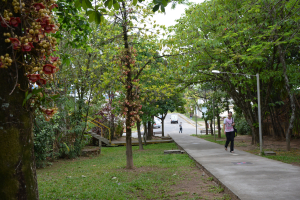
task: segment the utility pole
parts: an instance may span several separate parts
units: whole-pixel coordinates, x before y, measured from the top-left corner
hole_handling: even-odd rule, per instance
[[[215,127],[215,121],[214,108],[214,96],[212,100],[213,102],[213,124],[214,128],[213,126],[214,140],[216,141]]]

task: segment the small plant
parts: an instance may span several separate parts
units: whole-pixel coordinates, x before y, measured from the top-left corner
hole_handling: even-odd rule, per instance
[[[209,185],[208,188],[209,186],[208,192],[215,193],[220,193],[224,191],[224,188],[220,187],[222,186],[217,186]]]
[[[213,181],[213,177],[208,177],[207,180],[209,181]]]

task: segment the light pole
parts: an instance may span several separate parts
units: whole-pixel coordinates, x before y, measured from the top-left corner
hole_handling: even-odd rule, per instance
[[[260,156],[262,153],[262,131],[261,114],[261,109],[260,92],[259,75],[259,73],[255,74],[257,75],[253,75],[238,73],[222,72],[221,72],[218,70],[212,70],[212,73],[216,73],[217,74],[221,73],[228,74],[234,74],[248,76],[256,76],[257,80],[257,90],[258,106],[258,112],[259,128],[259,133],[260,149]]]
[[[214,107],[214,97],[212,98],[213,106],[213,124],[214,128],[213,129],[214,137],[214,141],[216,141],[215,127],[215,120]],[[212,130],[211,129],[211,131],[212,131]]]
[[[197,103],[195,98],[189,97],[187,98],[190,99],[194,100],[196,104],[195,105],[195,111],[196,125],[196,137],[197,135]],[[191,105],[191,110],[193,110],[192,106]]]

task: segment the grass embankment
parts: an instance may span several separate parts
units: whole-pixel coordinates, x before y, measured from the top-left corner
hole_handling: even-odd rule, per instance
[[[133,153],[135,170],[129,170],[125,169],[126,164],[125,147],[110,147],[102,148],[102,152],[99,157],[87,158],[81,158],[73,160],[63,160],[56,163],[51,167],[37,170],[40,198],[43,199],[131,199],[223,199],[229,199],[228,195],[224,194],[223,189],[219,187],[212,182],[212,178],[207,176],[199,169],[195,166],[195,162],[189,158],[187,154],[164,154],[164,150],[178,149],[174,143],[166,143],[164,144],[155,144],[145,146],[145,151],[139,151],[137,147],[133,147]]]
[[[197,117],[197,122],[203,121],[205,120],[199,117]],[[189,113],[185,113],[184,115],[189,118],[190,118],[190,114]],[[192,118],[192,120],[196,122],[196,119],[195,114]]]
[[[264,151],[272,151],[276,152],[276,156],[269,156],[263,155],[263,157],[264,157],[275,160],[290,164],[300,165],[300,150],[295,148],[290,150],[289,152],[283,149],[273,148],[265,148]],[[238,141],[239,137],[238,135],[235,139],[234,146],[238,149],[240,149],[256,155],[259,155],[260,151],[259,144],[255,145],[251,145],[251,141],[246,142],[245,140]],[[216,141],[214,140],[214,136],[208,135],[198,135],[197,137],[204,139],[208,141],[217,143],[224,146],[226,141],[226,136],[223,134],[221,134],[221,138],[216,137]],[[197,135],[192,135],[195,136]]]

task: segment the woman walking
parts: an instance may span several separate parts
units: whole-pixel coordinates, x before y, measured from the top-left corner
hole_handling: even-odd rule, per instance
[[[228,115],[228,117],[224,119],[224,126],[223,124],[224,133],[226,136],[225,150],[227,151],[227,146],[228,148],[229,143],[231,143],[230,146],[230,152],[233,153],[234,153],[234,138],[235,134],[233,126],[235,125],[235,124],[232,117],[232,112],[229,112]]]

